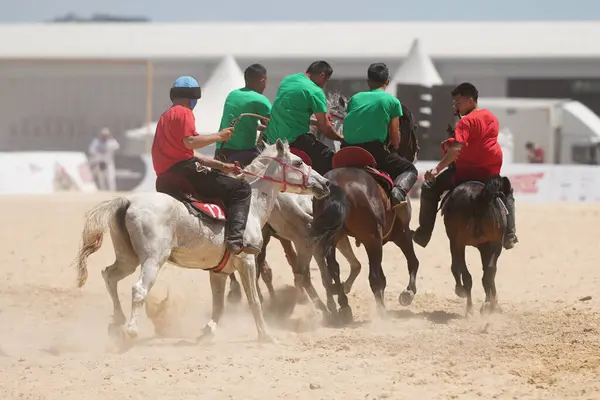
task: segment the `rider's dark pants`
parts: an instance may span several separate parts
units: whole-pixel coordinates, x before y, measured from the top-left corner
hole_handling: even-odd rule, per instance
[[[335,152],[317,139],[313,134],[307,133],[298,137],[294,142],[290,143],[290,147],[295,148],[304,152],[311,158],[312,164],[312,168],[320,174],[323,175],[332,169],[332,162]]]
[[[452,179],[454,170],[449,168],[439,174],[433,182],[424,182],[421,188],[419,220],[419,226],[413,237],[414,241],[425,248],[431,237],[434,228],[438,206],[441,197],[445,191],[452,190],[456,185]],[[515,214],[514,197],[512,192],[506,196],[505,204],[508,210],[507,223],[507,232],[505,242],[516,241],[515,230]]]
[[[226,239],[228,247],[233,251],[238,251],[244,248],[243,236],[247,221],[250,206],[251,194],[251,190],[250,185],[246,181],[233,178],[214,170],[210,170],[200,165],[195,157],[176,164],[168,171],[182,174],[193,186],[198,195],[204,199],[211,199],[215,198],[221,200],[224,204],[227,210]]]
[[[343,142],[341,147],[354,146],[360,147],[371,153],[377,162],[377,167],[383,171],[389,174],[394,181],[396,189],[392,194],[395,199],[399,202],[404,201],[407,197],[408,193],[415,183],[418,177],[418,172],[413,163],[397,154],[388,150],[384,143],[376,141],[352,145]]]

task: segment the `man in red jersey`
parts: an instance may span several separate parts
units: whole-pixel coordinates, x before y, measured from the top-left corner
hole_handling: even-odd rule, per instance
[[[217,169],[227,173],[234,170],[234,165],[194,154],[194,149],[202,148],[218,141],[227,141],[232,136],[233,128],[226,128],[217,133],[208,135],[198,135],[195,129],[195,117],[192,111],[201,95],[199,84],[193,77],[183,76],[176,80],[170,92],[170,97],[173,104],[159,119],[152,147],[152,158],[155,171],[158,176],[168,171],[183,175],[193,186],[199,197],[217,198],[222,200],[228,211],[228,216],[225,232],[227,248],[234,254],[244,252],[257,255],[261,249],[244,244],[243,238],[250,206],[251,188],[246,181],[233,178],[217,171]]]
[[[488,110],[477,108],[478,90],[470,83],[462,83],[452,91],[453,106],[460,119],[455,129],[455,136],[447,140],[442,144],[445,155],[435,168],[425,173],[425,182],[422,186],[421,193],[421,204],[419,218],[419,226],[413,236],[413,241],[425,248],[431,237],[435,222],[438,204],[443,193],[461,183],[472,180],[478,180],[482,181],[494,175],[499,175],[502,165],[502,150],[498,142],[499,125],[498,118]],[[515,232],[515,213],[514,198],[512,193],[506,198],[506,206],[508,210],[507,223],[507,230],[503,244],[506,249],[513,248],[518,241]]]

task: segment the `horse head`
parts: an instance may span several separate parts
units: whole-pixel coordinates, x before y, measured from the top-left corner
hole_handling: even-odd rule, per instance
[[[412,112],[402,103],[402,110],[403,114],[400,118],[400,124],[401,142],[397,153],[404,158],[412,162],[416,162],[419,151],[418,138],[417,140],[416,132],[418,128],[418,124],[414,120]]]
[[[312,195],[319,199],[329,195],[329,181],[303,162],[301,158],[291,153],[289,144],[278,139],[274,145],[267,145],[260,155],[249,165],[244,170],[244,175],[259,177],[262,180],[282,185],[281,191],[291,193]]]

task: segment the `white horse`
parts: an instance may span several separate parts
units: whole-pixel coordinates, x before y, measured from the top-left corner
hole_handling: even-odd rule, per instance
[[[166,261],[183,268],[210,270],[221,264],[226,253],[223,222],[196,217],[191,214],[183,203],[168,195],[159,192],[129,195],[104,202],[88,212],[82,234],[82,243],[76,260],[78,272],[78,287],[83,286],[87,279],[87,258],[101,247],[104,231],[109,227],[116,257],[114,263],[103,270],[102,274],[114,306],[113,321],[109,326],[109,331],[113,332],[119,327],[128,339],[138,336],[138,318],[148,293],[154,284],[160,269]],[[278,139],[277,144],[267,147],[243,172],[243,177],[251,181],[252,192],[250,212],[244,236],[247,243],[262,244],[262,228],[268,219],[279,191],[287,191],[321,197],[329,195],[328,181],[303,163],[301,159],[290,153],[289,146]],[[239,272],[256,325],[259,340],[272,341],[266,327],[256,288],[256,269],[254,255],[242,254],[230,257],[221,271],[209,273],[213,300],[212,317],[207,324],[202,337],[213,335],[223,312],[226,277],[235,270]],[[140,277],[132,286],[132,306],[130,319],[126,322],[117,291],[117,283],[134,272],[141,265]]]

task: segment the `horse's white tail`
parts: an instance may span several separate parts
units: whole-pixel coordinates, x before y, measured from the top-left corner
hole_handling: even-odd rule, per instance
[[[92,254],[99,250],[103,241],[103,234],[108,227],[114,224],[119,225],[118,217],[123,217],[125,212],[130,204],[130,200],[125,197],[119,197],[112,200],[105,201],[86,213],[84,227],[82,233],[82,241],[79,252],[76,258],[78,275],[77,280],[77,287],[82,287],[86,282],[88,276],[87,265],[87,258]]]

